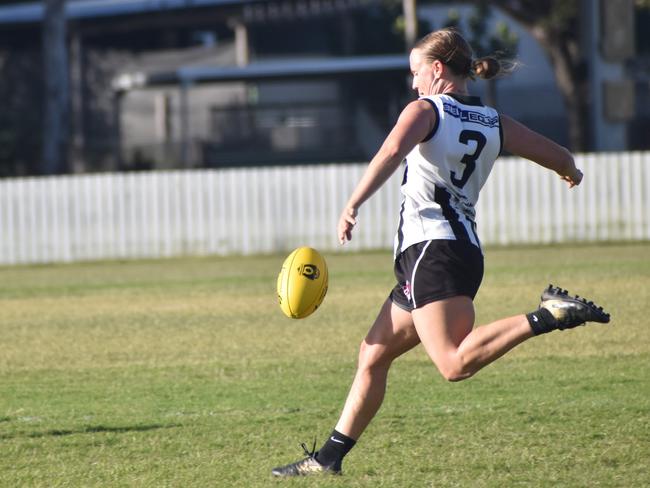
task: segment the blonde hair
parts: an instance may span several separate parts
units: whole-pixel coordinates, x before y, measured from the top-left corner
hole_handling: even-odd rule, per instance
[[[420,50],[426,59],[430,62],[438,60],[449,67],[455,75],[473,79],[476,77],[488,79],[501,75],[508,74],[514,69],[516,63],[510,63],[506,66],[493,56],[482,57],[477,59],[473,59],[473,50],[469,44],[455,28],[445,28],[430,33],[422,38],[415,44],[414,49]]]

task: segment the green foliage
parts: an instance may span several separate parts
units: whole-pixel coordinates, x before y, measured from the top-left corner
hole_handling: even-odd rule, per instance
[[[549,8],[548,12],[542,18],[542,24],[551,31],[559,31],[568,32],[577,27],[577,22],[580,8],[578,0],[553,0],[552,4]],[[577,36],[577,32],[573,34]]]
[[[469,20],[469,24],[472,46],[478,56],[485,56],[494,54],[498,57],[507,58],[513,58],[517,55],[518,44],[519,40],[517,34],[511,31],[508,25],[504,22],[499,22],[496,26],[495,32],[489,33],[487,27],[487,22],[493,11],[485,1],[475,7],[474,13]]]
[[[357,347],[393,282],[390,253],[329,254],[330,290],[321,309],[308,319],[297,321],[284,318],[277,305],[273,287],[284,256],[190,259],[0,268],[0,444],[0,486],[143,486],[215,486],[252,488],[274,486],[269,469],[300,457],[300,441],[322,440],[333,427],[354,372]],[[647,460],[650,456],[650,330],[647,326],[647,305],[650,301],[650,243],[603,246],[555,246],[486,250],[486,278],[477,300],[478,323],[533,309],[543,288],[549,281],[598,300],[613,314],[613,324],[553,333],[527,342],[468,381],[445,384],[420,347],[394,363],[384,407],[346,461],[343,478],[287,480],[290,486],[393,487],[432,486],[648,486]]]
[[[467,24],[468,30],[465,34],[477,57],[493,55],[498,58],[507,59],[515,58],[517,54],[519,40],[517,34],[512,31],[506,22],[498,22],[494,31],[490,32],[487,23],[492,14],[492,8],[487,1],[478,1],[475,6],[473,13],[467,20]],[[462,26],[460,14],[455,10],[451,10],[448,18],[444,24],[445,27],[455,27],[462,31]]]

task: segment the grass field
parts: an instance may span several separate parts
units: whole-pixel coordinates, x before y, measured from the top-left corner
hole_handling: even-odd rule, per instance
[[[542,289],[550,282],[599,301],[613,316],[612,324],[553,333],[529,341],[466,382],[446,383],[419,347],[394,363],[384,407],[344,463],[344,477],[272,480],[269,469],[301,457],[300,442],[322,441],[333,427],[354,372],[357,347],[393,282],[389,252],[329,255],[330,291],[321,309],[300,322],[284,318],[276,304],[274,286],[283,256],[190,259],[0,268],[0,486],[271,487],[275,486],[394,487],[508,487],[513,486],[650,487],[650,244],[487,249],[485,281],[477,299],[478,323],[534,309]]]

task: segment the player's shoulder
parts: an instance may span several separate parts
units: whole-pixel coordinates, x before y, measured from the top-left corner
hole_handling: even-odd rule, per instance
[[[435,109],[435,104],[432,96],[423,96],[408,103],[405,108],[406,109],[414,111],[430,111],[433,105]]]
[[[438,117],[438,108],[432,101],[425,97],[420,98],[412,101],[406,105],[402,112],[401,117],[410,118],[421,120],[435,121]]]

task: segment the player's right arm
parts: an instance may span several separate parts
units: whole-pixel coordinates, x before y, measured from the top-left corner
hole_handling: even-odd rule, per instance
[[[337,227],[338,240],[342,244],[351,239],[351,232],[356,223],[356,217],[360,206],[376,191],[383,185],[399,166],[410,151],[430,133],[436,122],[436,112],[432,110],[429,101],[417,100],[409,104],[401,113],[396,124],[377,153],[370,162],[364,174],[354,190],[341,214]]]
[[[528,128],[524,125],[505,115],[500,115],[503,133],[503,146],[506,151],[516,155],[530,160],[557,173],[572,187],[580,184],[583,174],[575,165],[574,158],[568,150],[540,134]]]

